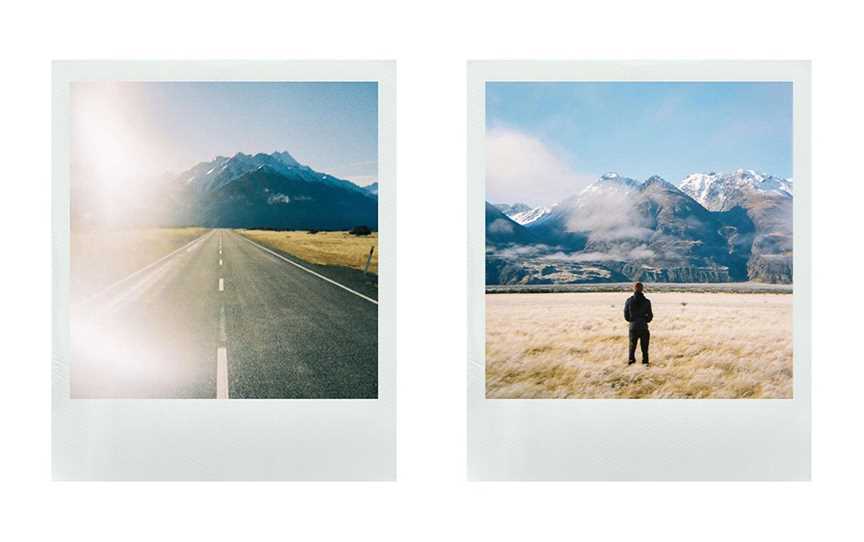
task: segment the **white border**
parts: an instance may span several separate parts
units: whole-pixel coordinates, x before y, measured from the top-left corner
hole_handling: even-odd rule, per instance
[[[468,475],[472,480],[808,480],[810,476],[811,371],[811,86],[809,61],[475,61],[468,64],[468,182],[469,244]],[[794,399],[785,400],[549,400],[485,399],[484,301],[485,89],[486,81],[792,81],[794,99],[794,367]]]
[[[395,61],[58,61],[53,64],[53,315],[52,457],[54,479],[67,480],[394,480],[396,472],[395,424],[396,249],[395,174]],[[93,400],[69,398],[69,212],[69,82],[86,80],[127,81],[377,81],[379,113],[379,353],[378,400]]]

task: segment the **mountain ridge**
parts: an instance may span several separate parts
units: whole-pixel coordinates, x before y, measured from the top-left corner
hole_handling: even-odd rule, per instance
[[[640,182],[613,172],[605,174],[579,192],[561,201],[537,225],[527,224],[526,230],[533,240],[531,245],[514,241],[502,248],[500,239],[487,248],[487,284],[543,284],[637,280],[675,282],[729,282],[750,280],[787,283],[792,281],[791,219],[792,185],[788,180],[757,173],[752,170],[737,170],[729,174],[691,174],[676,186],[656,174]],[[508,278],[496,277],[494,269],[509,269]],[[707,207],[696,198],[701,197],[712,209]]]

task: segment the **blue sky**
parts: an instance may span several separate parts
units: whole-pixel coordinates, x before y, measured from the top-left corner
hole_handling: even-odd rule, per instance
[[[299,161],[316,169],[366,184],[377,178],[378,105],[377,83],[357,82],[96,82],[73,84],[73,136],[73,154],[82,168],[93,166],[86,161],[97,162],[106,149],[116,152],[144,175],[167,171],[178,172],[219,155],[231,156],[239,151],[249,153],[287,150]]]
[[[521,171],[518,154],[520,148],[529,148],[525,161],[547,169],[535,175],[526,184],[542,185],[529,188],[524,199],[532,199],[534,204],[555,202],[605,172],[613,171],[641,180],[657,173],[674,184],[692,172],[730,171],[740,168],[753,169],[781,177],[792,177],[792,85],[784,82],[661,83],[583,82],[489,82],[486,87],[487,151],[487,191],[491,199],[518,199],[518,180],[510,172]],[[500,160],[506,167],[498,167],[493,160]],[[564,181],[556,181],[548,177],[564,177]],[[548,186],[547,196],[539,189]],[[524,168],[530,176],[530,167]]]

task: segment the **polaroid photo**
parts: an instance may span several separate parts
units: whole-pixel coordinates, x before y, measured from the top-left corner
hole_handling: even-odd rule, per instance
[[[394,62],[87,62],[67,61],[54,64],[54,299],[53,462],[55,479],[190,480],[393,479],[395,474],[395,293]]]
[[[810,478],[810,71],[808,62],[609,62],[474,62],[469,65],[470,352],[469,357],[469,474],[472,479],[605,480],[794,480]]]

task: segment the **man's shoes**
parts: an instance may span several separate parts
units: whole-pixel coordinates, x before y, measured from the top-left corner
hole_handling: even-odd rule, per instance
[[[635,364],[635,360],[629,360],[628,362],[628,366],[631,365]]]
[[[643,361],[642,364],[643,366],[647,367],[649,366],[649,362],[647,361]]]

